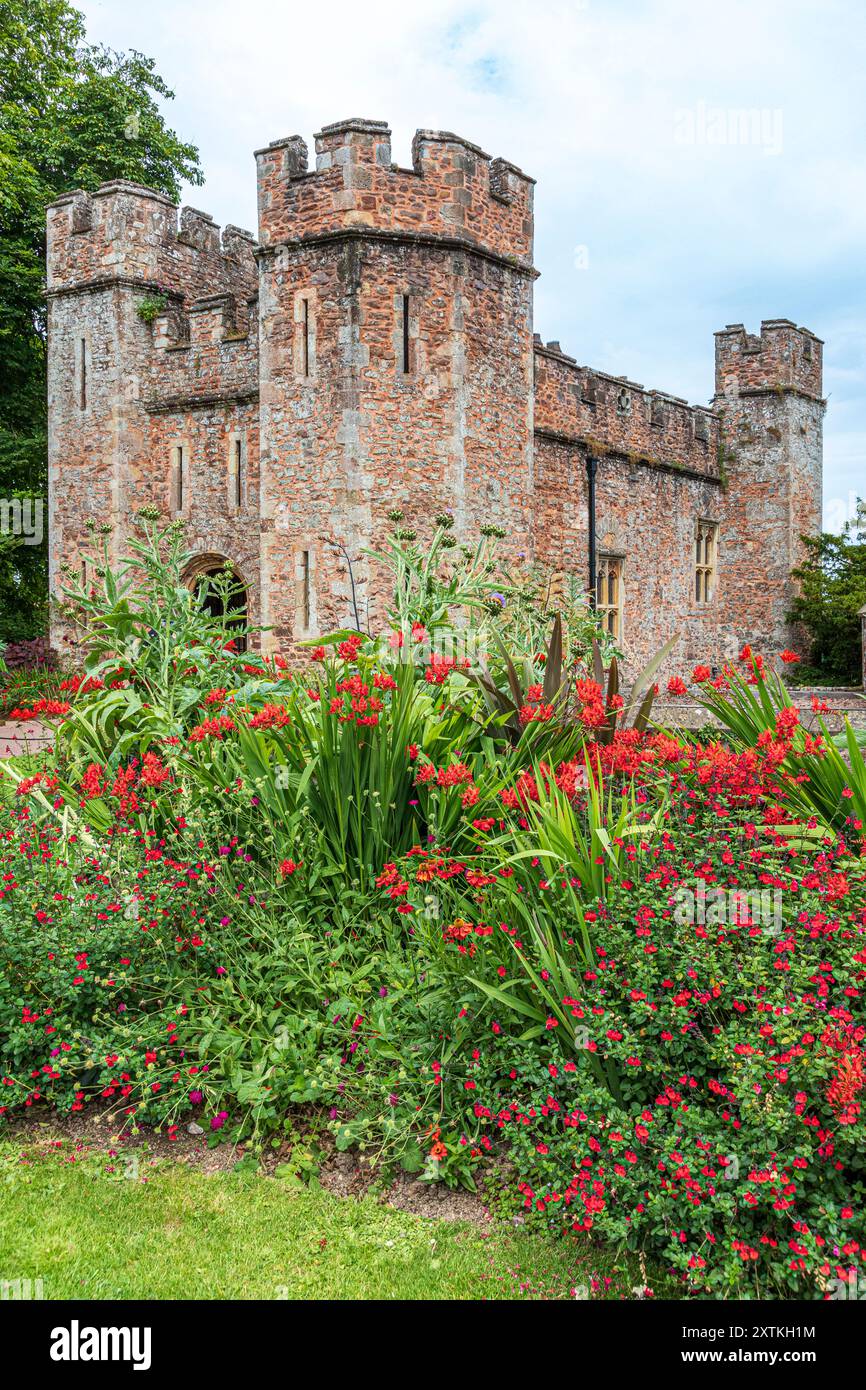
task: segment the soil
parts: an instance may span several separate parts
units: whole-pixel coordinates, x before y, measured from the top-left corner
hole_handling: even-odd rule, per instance
[[[231,1171],[247,1152],[246,1146],[225,1142],[210,1147],[207,1133],[190,1132],[194,1120],[178,1126],[175,1139],[141,1124],[137,1133],[119,1134],[118,1115],[94,1109],[85,1114],[63,1115],[55,1113],[12,1119],[2,1133],[18,1142],[24,1154],[33,1161],[55,1155],[74,1160],[99,1153],[120,1164],[136,1163],[145,1168],[167,1160],[184,1164],[210,1176]],[[426,1219],[468,1222],[487,1230],[495,1218],[477,1193],[451,1189],[442,1184],[422,1182],[408,1174],[401,1174],[385,1187],[376,1166],[362,1154],[335,1151],[329,1137],[319,1135],[316,1142],[325,1150],[317,1175],[321,1188],[337,1197],[358,1199],[372,1192],[383,1204]],[[276,1149],[267,1150],[261,1161],[261,1169],[270,1177],[279,1165],[291,1166],[292,1144],[287,1140]]]

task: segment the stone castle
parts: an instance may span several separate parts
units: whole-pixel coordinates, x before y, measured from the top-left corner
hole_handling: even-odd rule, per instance
[[[682,633],[675,663],[722,662],[748,641],[769,655],[791,644],[786,618],[802,534],[820,529],[822,480],[822,341],[785,318],[764,321],[757,336],[736,323],[717,333],[714,403],[706,408],[588,367],[533,333],[533,179],[450,132],[417,131],[409,169],[392,163],[389,128],[379,121],[352,119],[325,127],[315,138],[316,168],[297,135],[257,150],[258,236],[209,218],[146,188],[120,181],[61,197],[48,209],[50,564],[53,590],[61,562],[80,567],[88,520],[112,522],[114,554],[120,554],[135,511],[146,503],[185,520],[190,552],[189,583],[231,562],[265,649],[291,654],[294,643],[345,625],[382,626],[389,581],[362,552],[381,542],[396,507],[423,538],[443,509],[453,513],[457,538],[474,539],[485,522],[502,526],[510,559],[578,579],[594,596],[600,620],[637,664],[672,634]]]

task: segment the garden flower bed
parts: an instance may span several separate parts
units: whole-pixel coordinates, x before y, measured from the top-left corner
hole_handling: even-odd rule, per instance
[[[592,618],[575,605],[554,620],[536,590],[513,586],[495,569],[495,534],[454,558],[449,517],[423,549],[399,529],[383,557],[394,569],[396,602],[385,634],[339,632],[310,651],[306,669],[236,650],[237,630],[209,615],[182,585],[182,530],[145,523],[143,539],[120,575],[103,566],[103,593],[67,595],[85,632],[85,666],[41,715],[55,728],[55,748],[22,775],[6,764],[0,854],[0,1109],[7,1116],[107,1106],[122,1126],[157,1125],[170,1143],[192,1121],[215,1143],[230,1135],[254,1153],[281,1142],[300,1114],[335,1146],[422,1181],[482,1188],[493,1166],[508,1174],[504,1204],[530,1227],[628,1250],[662,1265],[682,1291],[698,1296],[824,1297],[863,1276],[866,917],[866,768],[853,731],[834,744],[817,708],[803,715],[758,653],[714,678],[707,666],[667,679],[672,700],[689,693],[723,729],[705,742],[652,724],[653,670],[622,693],[614,654],[592,641]]]

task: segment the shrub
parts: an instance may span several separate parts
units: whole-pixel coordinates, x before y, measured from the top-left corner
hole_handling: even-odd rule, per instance
[[[804,626],[811,640],[810,663],[820,672],[822,684],[829,680],[837,684],[859,686],[862,680],[861,627],[860,610],[866,602],[866,504],[859,500],[855,520],[847,522],[840,535],[824,533],[818,537],[803,537],[807,553],[805,562],[793,572],[801,588],[790,613],[792,620]]]
[[[183,861],[133,835],[78,854],[76,836],[66,845],[60,828],[48,822],[35,823],[21,796],[4,835],[0,863],[0,930],[3,966],[0,977],[0,1113],[46,1101],[76,1112],[99,1096],[130,1124],[143,1117],[159,1124],[189,1107],[201,1070],[188,1055],[190,1010],[200,986],[214,976],[216,964],[200,928],[207,905],[212,868],[202,861]]]
[[[592,901],[592,879],[574,879],[567,849],[558,855],[555,874],[545,856],[510,858],[507,877],[467,870],[446,880],[451,896],[462,885],[461,913],[450,895],[442,918],[430,920],[416,875],[409,875],[404,897],[416,910],[432,956],[450,957],[455,993],[474,1022],[459,1087],[467,1094],[463,1124],[438,1140],[443,1153],[457,1145],[476,1154],[507,1153],[525,1209],[541,1222],[600,1235],[665,1257],[693,1289],[719,1295],[819,1296],[837,1278],[850,1278],[862,1261],[864,1173],[862,1091],[866,1083],[862,997],[866,960],[866,872],[841,846],[804,837],[798,825],[779,822],[771,766],[762,772],[755,754],[725,755],[720,749],[678,765],[669,781],[674,800],[656,834],[631,844],[618,833],[623,860],[596,855],[606,894]],[[539,846],[539,816],[561,820],[556,803],[542,800],[524,832]]]

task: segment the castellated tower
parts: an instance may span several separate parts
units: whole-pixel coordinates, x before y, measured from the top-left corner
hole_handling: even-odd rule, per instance
[[[532,516],[532,179],[451,133],[419,131],[414,138],[411,170],[392,165],[389,128],[382,122],[354,119],[325,127],[316,137],[316,170],[308,171],[307,146],[298,136],[276,142],[257,152],[261,295],[261,498],[263,613],[277,646],[347,623],[377,629],[389,604],[389,585],[361,552],[388,532],[388,510],[402,509],[405,526],[429,528],[434,513],[452,511],[457,539],[477,537],[479,525],[492,521],[507,528],[512,554],[529,553]]]
[[[796,590],[790,572],[803,558],[802,535],[817,535],[822,525],[822,437],[825,403],[822,393],[822,342],[813,333],[783,318],[762,322],[759,336],[747,334],[742,324],[730,325],[716,335],[715,406],[721,415],[725,441],[726,502],[720,540],[721,647],[727,656],[746,641],[765,652],[777,651],[801,638],[791,629],[786,617]]]
[[[251,234],[229,226],[222,237],[209,215],[184,207],[178,224],[178,210],[164,195],[128,182],[103,184],[93,196],[78,191],[60,198],[48,208],[47,244],[50,581],[53,594],[59,589],[63,561],[81,572],[83,551],[92,551],[87,522],[111,523],[114,557],[122,553],[133,513],[146,503],[156,504],[165,517],[182,517],[201,573],[230,558],[247,588],[253,613],[258,603],[257,275]],[[68,637],[54,619],[52,637],[61,650]]]

